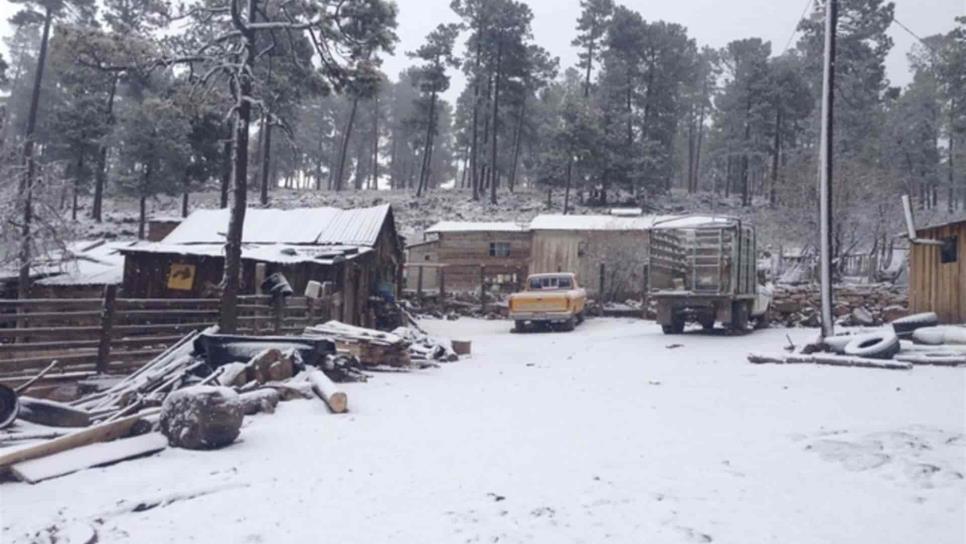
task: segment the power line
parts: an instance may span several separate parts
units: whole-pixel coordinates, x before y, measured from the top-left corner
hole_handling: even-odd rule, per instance
[[[791,33],[782,52],[782,56],[788,51],[796,34],[797,34],[799,24],[804,20],[814,1],[815,0],[807,0],[806,4],[798,20],[793,28]]]

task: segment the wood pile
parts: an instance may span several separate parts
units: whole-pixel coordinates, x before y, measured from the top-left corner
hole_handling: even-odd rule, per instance
[[[338,352],[353,356],[362,364],[368,366],[375,366],[384,365],[394,367],[408,367],[411,363],[409,348],[410,343],[398,335],[361,327],[347,325],[337,321],[330,321],[323,324],[307,327],[304,332],[304,336],[328,338],[335,342]]]

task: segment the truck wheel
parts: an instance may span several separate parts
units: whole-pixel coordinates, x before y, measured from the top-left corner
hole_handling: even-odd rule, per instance
[[[680,334],[683,332],[685,323],[683,319],[678,318],[674,318],[670,324],[662,324],[662,330],[664,334]]]
[[[699,321],[701,325],[704,330],[709,331],[714,329],[715,321],[714,317],[712,316],[709,318],[703,318]]]
[[[573,331],[576,326],[576,318],[571,316],[568,320],[563,323],[561,327],[563,331]]]
[[[581,312],[576,315],[577,320],[576,322],[578,325],[584,322],[584,312]]]
[[[526,332],[526,321],[524,320],[515,320],[515,325],[513,331],[514,332],[521,333]]]
[[[745,302],[734,302],[732,308],[732,319],[730,325],[730,329],[738,331],[745,331],[747,327],[750,312],[749,305]]]

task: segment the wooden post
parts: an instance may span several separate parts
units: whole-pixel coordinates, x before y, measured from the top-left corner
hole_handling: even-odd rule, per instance
[[[272,302],[273,318],[274,322],[273,327],[275,334],[280,334],[282,329],[284,313],[285,313],[285,297],[280,294],[273,297]]]
[[[439,297],[439,301],[441,305],[444,301],[445,295],[445,267],[439,267],[437,270],[438,281]]]
[[[604,301],[605,277],[605,263],[601,262],[599,266],[599,283],[598,300],[602,305]]]
[[[417,298],[422,300],[423,294],[423,286],[424,270],[424,266],[420,265],[417,265]]]
[[[104,297],[101,316],[101,327],[98,348],[98,355],[96,367],[97,373],[106,373],[108,366],[108,359],[110,355],[110,350],[111,334],[114,320],[117,285],[106,285],[104,291]]]
[[[642,290],[642,318],[647,318],[650,279],[649,276],[649,264],[643,265]]]
[[[485,314],[486,310],[486,303],[485,299],[486,295],[485,272],[485,266],[480,265],[480,292],[481,298],[480,303],[481,313]]]

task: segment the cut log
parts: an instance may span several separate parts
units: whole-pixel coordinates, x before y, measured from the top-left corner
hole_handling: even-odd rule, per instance
[[[220,367],[222,371],[218,378],[219,385],[233,387],[239,387],[243,385],[247,382],[247,365],[239,362],[233,362]]]
[[[805,355],[801,354],[766,354],[752,353],[747,356],[748,361],[754,364],[812,364],[869,368],[901,370],[911,370],[913,366],[907,362],[874,359],[818,353]]]
[[[451,342],[453,351],[458,355],[467,355],[471,353],[471,341],[457,340],[452,340]]]
[[[209,386],[192,386],[173,392],[164,401],[160,418],[160,428],[172,446],[190,449],[215,449],[229,445],[238,437],[244,416],[238,394],[229,388]]]
[[[90,414],[88,412],[63,403],[47,400],[37,399],[25,396],[20,396],[20,413],[18,418],[32,423],[54,427],[85,427],[91,424]]]
[[[18,463],[54,454],[95,443],[111,441],[128,435],[133,426],[142,418],[137,414],[116,420],[95,425],[39,444],[30,445],[0,454],[0,467],[6,467]]]
[[[314,389],[310,383],[302,381],[297,382],[293,381],[288,381],[283,383],[277,382],[268,382],[261,387],[275,389],[279,394],[280,400],[285,401],[300,399],[307,399],[315,397]]]
[[[11,467],[11,471],[18,479],[32,484],[52,478],[65,475],[89,468],[103,466],[155,453],[167,448],[167,439],[159,433],[151,433],[140,436],[109,442],[92,444],[40,458],[15,464]]]
[[[277,390],[270,388],[265,388],[249,392],[240,394],[239,399],[241,403],[243,413],[246,415],[252,415],[261,412],[273,414],[281,396]]]
[[[328,378],[323,372],[316,369],[308,369],[306,372],[307,377],[317,395],[322,399],[333,413],[342,413],[346,411],[348,407],[347,397],[346,393],[340,390],[337,385]]]
[[[894,358],[898,361],[907,362],[916,365],[943,366],[966,366],[966,354],[962,353],[946,352],[940,352],[927,352],[901,353]]]

